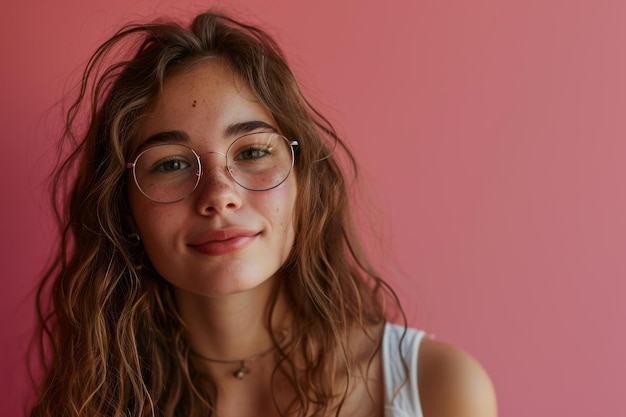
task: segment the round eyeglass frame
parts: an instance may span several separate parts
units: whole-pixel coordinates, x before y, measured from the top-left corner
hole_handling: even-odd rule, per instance
[[[132,175],[137,189],[148,199],[157,203],[164,204],[172,204],[183,200],[189,197],[197,188],[203,174],[203,170],[200,156],[194,149],[187,145],[182,143],[160,143],[148,147],[139,153],[132,162],[127,162],[126,169],[132,169]],[[293,169],[295,161],[295,153],[294,149],[299,145],[298,141],[291,141],[284,136],[273,132],[253,132],[241,136],[236,139],[230,144],[225,153],[214,151],[208,151],[207,154],[213,153],[223,155],[225,159],[226,165],[225,165],[231,179],[238,185],[246,190],[255,191],[267,191],[276,188],[286,181]],[[228,163],[228,155],[232,147],[241,139],[253,135],[260,133],[271,133],[282,138],[289,147],[291,154],[291,164],[284,178],[277,184],[267,188],[259,189],[255,189],[247,187],[239,182],[232,173],[232,168]],[[137,162],[141,157],[145,153],[151,149],[160,146],[173,145],[173,144],[184,147],[191,151],[197,160],[198,168],[196,175],[196,181],[192,189],[182,197],[171,201],[163,201],[157,200],[147,194],[141,187],[137,178],[136,170]]]

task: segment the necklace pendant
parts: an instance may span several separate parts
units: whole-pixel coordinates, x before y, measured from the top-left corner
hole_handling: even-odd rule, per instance
[[[250,369],[246,367],[244,362],[241,362],[241,365],[239,369],[233,373],[233,376],[238,379],[240,380],[244,378],[246,375],[250,373]]]

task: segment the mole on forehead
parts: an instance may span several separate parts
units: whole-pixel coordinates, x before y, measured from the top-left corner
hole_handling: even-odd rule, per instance
[[[196,107],[197,103],[197,100],[194,99],[192,105],[192,107]]]

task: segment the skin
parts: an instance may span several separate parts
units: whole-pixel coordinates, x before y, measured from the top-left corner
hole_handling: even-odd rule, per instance
[[[420,345],[418,360],[418,381],[422,410],[425,417],[497,417],[497,407],[495,391],[490,378],[482,366],[469,354],[455,347],[430,338],[425,338]]]
[[[215,58],[198,63],[170,78],[165,84],[163,93],[141,125],[140,150],[165,132],[177,131],[177,135],[165,135],[170,141],[186,143],[200,155],[204,172],[197,189],[187,198],[175,203],[161,204],[149,200],[135,187],[129,187],[129,201],[136,230],[152,263],[162,277],[172,285],[180,314],[188,326],[190,345],[195,352],[211,358],[228,360],[253,357],[273,346],[265,321],[268,297],[294,242],[293,218],[297,189],[295,175],[290,175],[284,183],[271,190],[260,192],[245,190],[234,182],[226,171],[221,153],[252,124],[265,123],[263,130],[276,125],[272,116],[224,63]],[[491,381],[481,366],[470,356],[458,349],[431,339],[425,339],[421,344],[418,368],[419,389],[424,415],[428,417],[490,417],[496,415],[495,397]],[[272,354],[254,360],[253,371],[242,380],[232,378],[233,366],[199,360],[196,365],[216,382],[218,389],[218,416],[260,415],[273,416],[275,412],[269,381],[273,367]],[[348,396],[342,410],[343,416],[382,416],[384,412],[381,357],[377,357],[369,368],[368,361],[376,346],[359,331],[350,338],[357,361],[353,389]],[[291,321],[290,313],[280,293],[271,327],[276,331],[289,328]],[[278,378],[277,401],[284,407],[292,397],[290,386]],[[235,238],[224,243],[202,245],[224,231]],[[380,326],[373,332],[382,332],[384,327]]]
[[[158,272],[176,288],[201,296],[221,296],[245,291],[260,285],[275,273],[289,254],[294,238],[292,219],[296,195],[295,175],[291,175],[283,184],[271,190],[260,192],[246,190],[235,183],[227,172],[223,155],[230,144],[242,134],[269,129],[263,128],[250,129],[245,123],[260,122],[275,127],[274,119],[233,76],[227,68],[215,61],[208,61],[196,65],[167,81],[163,94],[142,126],[143,146],[154,143],[154,137],[160,135],[159,142],[182,142],[200,154],[203,167],[203,177],[194,193],[184,200],[169,204],[152,202],[139,193],[135,186],[130,189],[131,210],[147,253]],[[220,255],[206,254],[203,250],[226,249],[203,244],[216,238],[218,232],[231,233],[244,236],[223,242],[243,248]],[[234,126],[245,126],[234,132],[227,131]],[[165,135],[166,131],[178,133]]]

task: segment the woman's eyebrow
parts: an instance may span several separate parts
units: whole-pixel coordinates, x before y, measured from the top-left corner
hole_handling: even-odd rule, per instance
[[[249,121],[230,124],[225,130],[224,133],[226,137],[241,136],[259,129],[263,129],[278,133],[277,129],[273,126],[265,122],[258,120],[252,120],[254,121]]]
[[[141,143],[137,151],[138,153],[151,146],[166,143],[187,143],[191,140],[189,137],[184,131],[174,130],[156,133],[150,136]],[[259,129],[267,130],[278,133],[277,129],[269,123],[258,120],[252,120],[254,121],[249,121],[234,123],[227,126],[224,132],[226,137],[241,136]]]
[[[190,141],[189,136],[185,132],[176,130],[160,132],[150,136],[140,144],[138,151],[139,152],[151,146],[159,144],[175,142],[173,143],[186,143]]]

